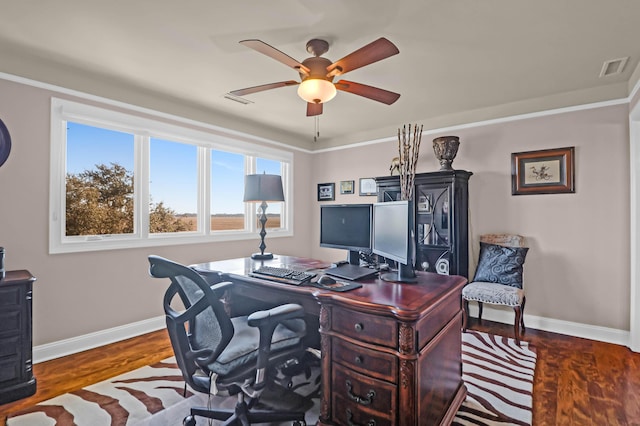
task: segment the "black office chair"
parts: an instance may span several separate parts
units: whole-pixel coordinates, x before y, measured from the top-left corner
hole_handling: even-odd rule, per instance
[[[220,299],[233,283],[223,280],[225,275],[203,277],[191,268],[151,254],[148,259],[150,263],[150,274],[157,278],[169,278],[171,282],[163,301],[168,332],[178,365],[187,384],[197,391],[213,395],[237,395],[238,400],[234,410],[225,409],[191,408],[191,414],[184,419],[183,424],[189,426],[196,425],[195,416],[227,421],[223,425],[248,425],[254,423],[289,421],[298,426],[305,426],[304,412],[258,410],[253,408],[267,384],[267,378],[275,376],[271,370],[291,360],[301,360],[305,352],[302,341],[305,334],[304,311],[298,304],[286,304],[264,311],[259,311],[247,316],[232,318],[228,316]],[[174,298],[178,294],[185,309],[181,311],[176,310]]]

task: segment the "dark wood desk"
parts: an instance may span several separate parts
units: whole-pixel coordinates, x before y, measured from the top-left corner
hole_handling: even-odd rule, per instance
[[[249,258],[220,261],[193,265],[198,269],[224,272],[235,282],[234,293],[242,297],[277,303],[298,303],[304,306],[307,313],[318,317],[322,358],[322,398],[319,425],[400,425],[405,426],[449,424],[467,394],[462,380],[461,341],[461,291],[467,279],[459,276],[448,276],[419,272],[417,284],[405,284],[382,281],[375,277],[357,282],[364,284],[361,288],[341,293],[304,286],[288,285],[247,276],[251,271],[262,264],[275,266],[284,265],[293,269],[314,270],[320,274],[329,264],[320,261],[286,256],[277,256],[271,261],[254,261]]]

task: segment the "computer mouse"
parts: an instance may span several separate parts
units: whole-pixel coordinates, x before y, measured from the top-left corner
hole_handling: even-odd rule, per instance
[[[335,284],[336,282],[336,280],[328,275],[322,275],[318,280],[318,284],[325,285]]]

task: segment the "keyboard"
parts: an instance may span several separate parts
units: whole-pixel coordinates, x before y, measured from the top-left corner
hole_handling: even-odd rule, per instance
[[[309,272],[299,271],[282,267],[262,266],[254,270],[248,275],[255,277],[284,283],[294,285],[300,285],[308,282],[317,274]]]

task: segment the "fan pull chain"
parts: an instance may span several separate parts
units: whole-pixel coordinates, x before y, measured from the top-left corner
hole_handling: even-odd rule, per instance
[[[314,119],[314,142],[316,142],[319,138],[320,137],[319,132],[319,116],[315,116]]]

